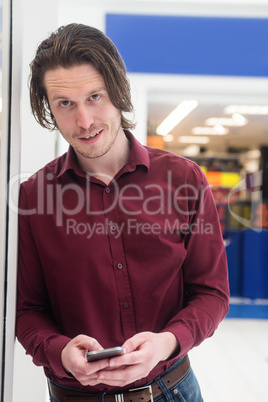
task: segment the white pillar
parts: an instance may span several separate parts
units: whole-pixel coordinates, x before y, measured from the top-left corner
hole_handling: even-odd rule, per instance
[[[22,67],[22,86],[21,109],[21,172],[24,177],[33,173],[55,158],[55,142],[56,134],[44,129],[37,123],[32,115],[30,108],[28,84],[28,79],[30,70],[29,65],[33,58],[38,44],[53,31],[58,28],[58,8],[57,1],[53,0],[47,0],[43,2],[34,0],[25,0],[23,3],[23,24],[21,33],[23,58]],[[14,365],[13,398],[13,402],[43,402],[48,401],[46,378],[43,373],[43,369],[34,365],[31,358],[25,355],[25,351],[20,344],[16,341]],[[19,118],[19,116],[13,116],[13,118]]]
[[[23,20],[24,22],[22,30],[23,42],[23,58],[22,81],[22,96],[21,109],[22,117],[21,156],[21,169],[22,173],[29,172],[33,173],[55,158],[55,146],[56,134],[41,127],[35,120],[31,112],[30,106],[29,95],[28,82],[30,71],[29,65],[34,57],[37,47],[43,39],[47,37],[53,31],[58,28],[58,11],[57,1],[53,0],[47,0],[44,2],[33,0],[27,0],[23,2]]]
[[[136,123],[136,128],[132,131],[138,141],[145,145],[147,136],[147,126],[148,104],[148,90],[146,85],[144,79],[139,77],[140,76],[133,74],[129,74],[129,78],[131,86],[131,96],[134,109],[134,120]]]

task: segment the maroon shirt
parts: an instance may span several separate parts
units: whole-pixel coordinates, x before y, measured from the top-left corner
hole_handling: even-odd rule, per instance
[[[229,291],[228,287],[226,255],[214,200],[204,174],[195,163],[179,156],[140,145],[128,131],[128,137],[132,144],[129,160],[108,186],[99,180],[79,170],[73,149],[50,163],[21,185],[20,208],[18,288],[17,337],[37,365],[43,365],[47,377],[62,385],[92,391],[114,388],[103,385],[84,387],[64,371],[60,357],[62,349],[76,335],[83,334],[96,338],[103,347],[121,346],[124,341],[138,332],[147,331],[157,332],[170,331],[177,337],[181,350],[176,357],[160,363],[152,370],[148,377],[132,385],[140,386],[148,382],[171,366],[175,361],[212,334],[228,311]]]

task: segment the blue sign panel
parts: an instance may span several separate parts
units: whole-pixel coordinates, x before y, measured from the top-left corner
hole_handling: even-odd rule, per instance
[[[123,57],[129,72],[144,73],[189,74],[206,75],[268,77],[268,19],[248,18],[195,17],[112,14],[106,14],[106,32],[116,45]]]

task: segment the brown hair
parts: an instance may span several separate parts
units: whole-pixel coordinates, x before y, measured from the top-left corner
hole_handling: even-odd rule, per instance
[[[37,49],[35,57],[30,66],[31,72],[29,84],[31,108],[35,118],[43,127],[53,130],[57,127],[55,119],[50,110],[46,90],[44,83],[44,76],[46,71],[55,69],[58,67],[68,68],[77,65],[88,63],[92,64],[103,77],[109,97],[112,103],[117,109],[121,111],[121,124],[124,129],[134,128],[134,124],[124,116],[122,112],[132,112],[133,108],[130,95],[130,86],[127,78],[125,65],[116,47],[104,33],[97,29],[86,25],[73,23],[63,27],[61,27],[41,43]]]

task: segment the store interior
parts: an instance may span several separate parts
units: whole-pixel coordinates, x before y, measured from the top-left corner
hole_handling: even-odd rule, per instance
[[[148,100],[147,145],[158,147],[190,159],[198,163],[204,171],[213,192],[218,211],[229,262],[231,295],[235,297],[268,298],[268,289],[266,285],[268,278],[266,270],[267,252],[268,207],[267,200],[268,190],[267,186],[268,142],[268,102],[264,103],[262,97],[252,96],[237,103],[235,97],[223,97],[211,95],[190,97],[188,93],[184,98],[178,93],[151,92]],[[256,279],[256,272],[260,274]],[[253,244],[254,248],[249,247]]]

